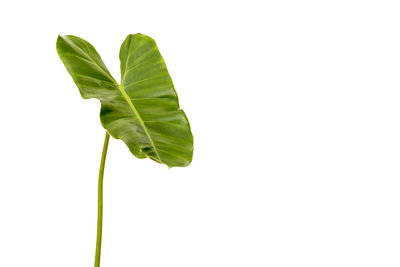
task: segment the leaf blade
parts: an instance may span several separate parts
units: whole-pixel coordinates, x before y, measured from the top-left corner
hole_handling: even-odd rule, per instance
[[[179,108],[178,98],[163,59],[153,39],[142,34],[128,35],[120,48],[121,70],[121,86],[116,82],[93,46],[83,39],[70,35],[57,37],[57,50],[60,57],[77,86],[83,98],[98,98],[101,103],[100,119],[103,126],[114,138],[123,140],[132,153],[139,158],[150,158],[171,167],[179,166],[184,167],[191,163],[193,152],[193,138],[188,120],[183,110]]]
[[[148,137],[152,145],[153,151],[158,160],[168,165],[186,166],[191,163],[193,151],[193,138],[187,118],[183,110],[179,109],[179,103],[177,95],[165,63],[154,40],[146,35],[140,34],[134,34],[127,37],[121,46],[120,52],[121,70],[121,82],[120,89],[130,98],[132,103],[139,114],[142,122],[143,128],[147,129]],[[160,118],[164,118],[164,125],[161,127],[152,121],[160,120]],[[181,155],[174,157],[170,155],[173,150],[179,150]],[[169,130],[174,124],[181,126],[170,133]],[[182,148],[181,143],[185,143],[188,145]],[[169,122],[166,118],[171,117]]]
[[[57,51],[59,56],[62,61],[78,87],[83,98],[91,98],[90,93],[85,88],[87,84],[82,78],[91,79],[95,86],[100,91],[96,93],[100,98],[102,94],[106,94],[104,83],[109,83],[112,88],[107,88],[113,90],[119,85],[111,75],[98,53],[92,45],[84,40],[78,37],[70,35],[58,36],[57,43]]]

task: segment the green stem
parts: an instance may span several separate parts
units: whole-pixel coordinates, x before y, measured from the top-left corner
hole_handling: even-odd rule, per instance
[[[110,136],[107,131],[106,133],[103,148],[100,167],[99,173],[98,188],[98,212],[97,233],[96,249],[95,260],[95,267],[99,267],[100,265],[101,246],[102,238],[102,228],[103,206],[103,179],[106,157],[108,146]]]

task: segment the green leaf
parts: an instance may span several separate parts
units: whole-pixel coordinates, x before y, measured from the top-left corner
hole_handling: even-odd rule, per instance
[[[192,159],[193,149],[193,138],[188,120],[183,110],[179,108],[178,98],[165,63],[153,39],[141,34],[127,36],[120,49],[121,71],[121,85],[117,83],[108,70],[94,47],[83,39],[70,35],[57,37],[57,51],[62,61],[78,87],[83,98],[97,98],[101,103],[100,119],[103,126],[114,138],[123,140],[133,154],[139,158],[149,158],[170,167],[179,166],[183,167],[189,165]]]

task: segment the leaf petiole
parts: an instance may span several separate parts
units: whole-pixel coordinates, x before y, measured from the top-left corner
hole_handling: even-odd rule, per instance
[[[101,248],[102,236],[102,228],[103,206],[103,184],[104,170],[109,140],[110,136],[108,132],[106,132],[103,148],[99,172],[98,189],[98,215],[97,230],[96,251],[95,258],[95,262],[94,266],[99,267],[100,265]]]

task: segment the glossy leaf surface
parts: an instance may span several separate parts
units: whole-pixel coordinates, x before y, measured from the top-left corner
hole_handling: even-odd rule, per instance
[[[100,119],[103,126],[114,138],[123,140],[133,154],[139,158],[150,158],[169,167],[189,165],[192,159],[193,149],[193,139],[188,120],[184,112],[180,109],[177,95],[163,59],[153,39],[141,34],[127,36],[120,49],[121,71],[121,85],[117,83],[108,70],[93,46],[83,39],[70,35],[58,37],[57,44],[57,50],[60,57],[77,86],[83,98],[98,98],[101,103]]]

